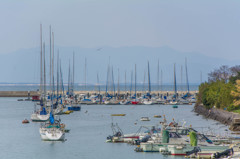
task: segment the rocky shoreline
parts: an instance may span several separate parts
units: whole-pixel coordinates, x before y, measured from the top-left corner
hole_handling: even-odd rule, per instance
[[[221,122],[223,124],[231,126],[228,128],[233,131],[240,131],[240,123],[237,123],[233,122],[237,119],[240,119],[240,114],[226,111],[224,110],[214,108],[208,109],[206,109],[203,105],[199,104],[195,104],[194,108],[194,112],[195,112],[208,118]]]

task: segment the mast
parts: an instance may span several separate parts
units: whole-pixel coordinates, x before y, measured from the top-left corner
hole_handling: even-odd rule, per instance
[[[144,70],[144,74],[143,87],[143,91],[145,94],[145,82],[146,74],[146,70]]]
[[[161,69],[161,91],[163,91],[163,74]]]
[[[45,100],[46,96],[46,68],[45,64],[46,66],[45,61],[45,43],[43,43],[43,53],[44,67],[44,106],[46,106],[46,98]]]
[[[126,92],[126,69],[125,71],[125,94]]]
[[[137,97],[136,88],[137,78],[136,65],[135,63],[135,102]]]
[[[59,50],[58,48],[57,59],[57,101],[59,97]]]
[[[133,80],[132,82],[133,78],[133,71],[131,71],[131,80],[130,91],[130,95],[131,97],[132,89],[132,84]]]
[[[70,59],[69,61],[69,67],[68,80],[68,93],[70,96]]]
[[[52,89],[54,96],[55,94],[55,89],[54,76],[54,34],[52,31]]]
[[[158,93],[160,88],[159,81],[159,58],[158,60],[157,73],[157,83]]]
[[[183,66],[181,64],[181,92],[183,89],[182,90],[183,87]]]
[[[63,78],[61,66],[61,59],[60,61],[60,70],[61,82],[62,92],[64,96],[64,87]]]
[[[99,76],[97,72],[97,81],[99,94],[100,96],[100,87],[99,80]]]
[[[51,45],[51,24],[50,26],[50,90],[52,88],[51,84],[52,86],[52,74],[51,70],[52,68],[51,69],[52,63],[51,58],[52,60],[51,50],[52,52]]]
[[[175,97],[177,100],[177,92],[176,79],[176,72],[175,68],[176,70],[175,66],[175,62],[174,65],[174,87]]]
[[[109,72],[109,64],[107,70],[107,75],[106,88],[106,95],[108,92],[108,84]]]
[[[187,58],[185,58],[185,63],[186,75],[186,79],[187,89],[187,93],[189,93],[189,86],[188,77],[187,64]]]
[[[151,91],[151,87],[150,78],[150,74],[149,61],[148,62],[148,90],[150,95]]]
[[[114,96],[115,98],[115,88],[114,79],[113,66],[112,67],[112,82],[113,86]]]
[[[74,81],[75,67],[75,60],[74,62],[75,57],[75,53],[73,51],[73,73],[72,86],[72,91],[74,91]]]
[[[118,69],[118,91],[117,89],[118,93],[118,98],[119,100],[119,95],[120,91],[119,84],[120,79],[119,68]]]
[[[43,59],[42,55],[43,57],[42,52],[42,24],[40,24],[40,93],[42,96],[42,91],[43,79],[42,75],[43,75],[42,65],[43,61],[42,63],[43,60],[42,57]]]

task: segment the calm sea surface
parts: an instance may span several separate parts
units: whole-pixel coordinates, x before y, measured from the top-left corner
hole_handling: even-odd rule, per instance
[[[124,133],[133,133],[137,131],[141,125],[156,125],[162,119],[153,118],[154,115],[158,114],[162,115],[165,114],[169,122],[175,117],[175,121],[187,120],[187,125],[192,125],[201,132],[205,126],[204,130],[214,129],[221,133],[226,133],[227,127],[212,120],[206,120],[201,116],[197,116],[193,111],[192,113],[193,106],[187,105],[180,105],[178,109],[174,109],[168,105],[153,105],[149,106],[143,105],[136,106],[126,105],[127,106],[117,105],[112,106],[110,105],[82,105],[82,110],[79,112],[75,112],[69,115],[62,115],[61,120],[66,124],[67,128],[72,129],[66,135],[67,142],[51,142],[41,141],[39,130],[39,123],[21,124],[22,120],[26,118],[29,119],[34,107],[34,103],[25,101],[19,103],[16,98],[0,98],[0,121],[1,125],[0,138],[0,158],[3,159],[7,158],[14,159],[83,159],[149,159],[172,158],[178,158],[180,157],[167,156],[163,156],[159,153],[141,153],[133,151],[135,147],[124,143],[105,143],[106,138],[108,135],[112,135],[111,122],[118,123]],[[124,117],[111,117],[111,113],[123,113],[127,115]],[[144,116],[150,117],[151,121],[145,122],[138,120]],[[133,124],[137,121],[137,125]]]

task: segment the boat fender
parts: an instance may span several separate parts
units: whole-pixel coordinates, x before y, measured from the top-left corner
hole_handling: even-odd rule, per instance
[[[178,150],[182,150],[183,148],[183,146],[176,146],[177,151]]]
[[[159,152],[166,152],[168,150],[164,147],[160,147],[162,148],[159,148]]]

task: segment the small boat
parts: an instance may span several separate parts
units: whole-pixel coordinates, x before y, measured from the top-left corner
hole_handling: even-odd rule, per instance
[[[173,105],[172,108],[178,108],[178,106],[177,105]]]
[[[154,103],[150,100],[144,100],[143,103],[145,105],[152,105]]]
[[[30,122],[26,119],[25,119],[21,122],[24,124],[28,123]]]
[[[65,114],[69,114],[73,112],[72,110],[68,110],[63,113]]]
[[[149,117],[141,117],[141,119],[139,120],[144,121],[150,121]]]
[[[125,116],[127,114],[111,114],[111,116]]]
[[[154,118],[161,118],[161,115],[154,115]]]
[[[131,104],[134,105],[138,105],[140,103],[137,101],[132,101]]]

